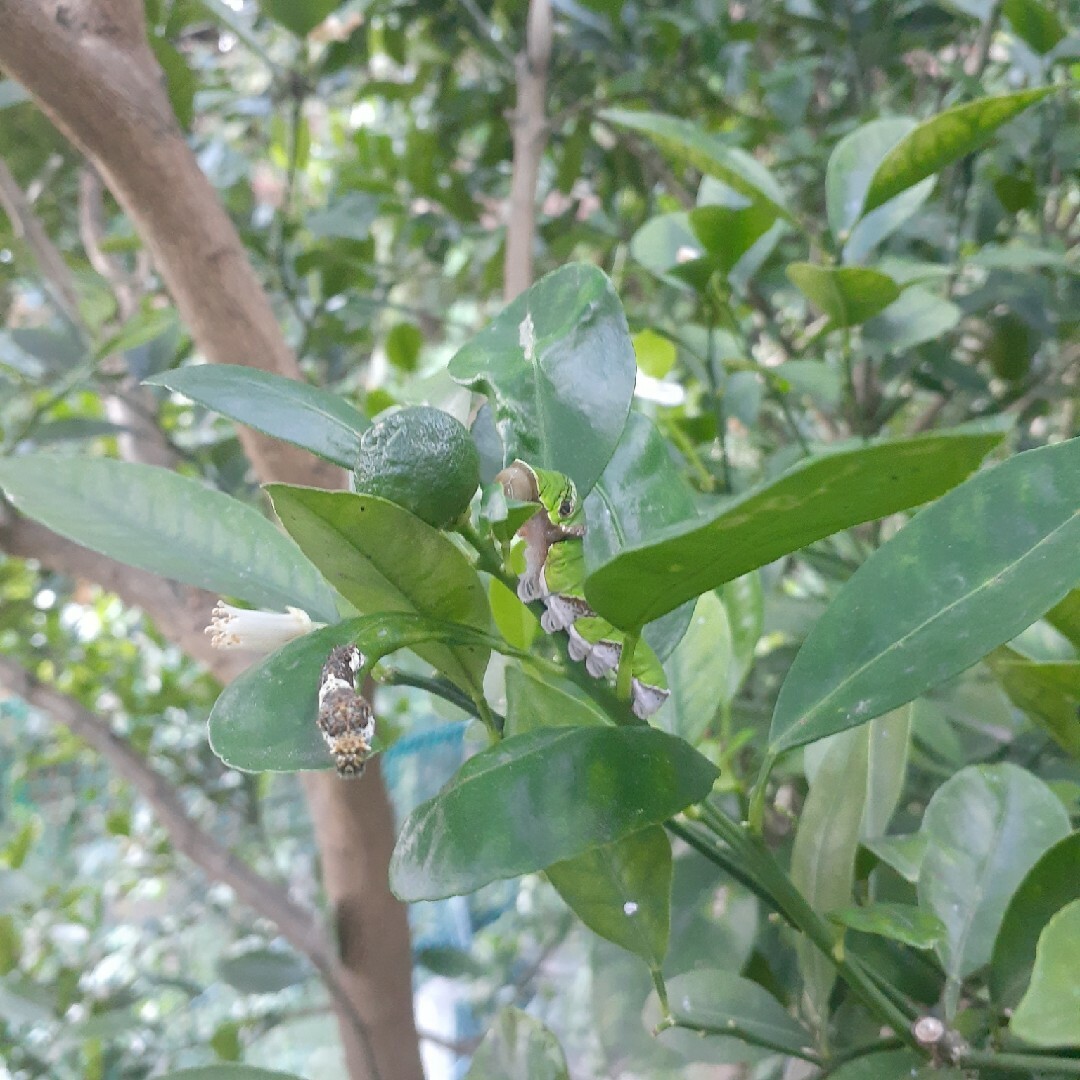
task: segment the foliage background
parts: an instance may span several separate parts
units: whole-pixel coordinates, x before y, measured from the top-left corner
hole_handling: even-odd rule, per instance
[[[608,271],[628,312],[644,380],[638,403],[679,451],[679,466],[702,495],[741,491],[796,458],[800,444],[882,432],[896,435],[1008,416],[1014,451],[1076,434],[1078,153],[1075,94],[1059,87],[1075,74],[1077,11],[1047,3],[641,3],[612,1],[558,6],[546,85],[547,136],[536,159],[535,224],[528,243],[539,273],[580,258]],[[507,211],[524,156],[506,116],[522,86],[514,57],[526,47],[523,3],[176,3],[146,4],[147,35],[186,137],[235,227],[306,379],[344,394],[370,417],[394,403],[430,402],[466,418],[469,396],[447,376],[447,360],[499,309],[507,279]],[[3,708],[0,1043],[11,1076],[141,1076],[184,1065],[239,1059],[319,1076],[339,1067],[325,990],[271,921],[254,919],[225,888],[194,877],[147,801],[64,726],[65,713],[28,710],[12,696]],[[199,354],[134,226],[14,79],[0,84],[0,177],[7,215],[0,219],[0,422],[6,454],[50,446],[72,454],[125,452],[126,439],[248,501],[257,489],[233,425],[170,394],[134,390],[139,381]],[[0,652],[93,713],[149,763],[181,811],[305,909],[321,905],[320,865],[295,778],[226,771],[207,747],[203,725],[218,686],[144,615],[70,567],[29,559],[2,534]],[[527,1004],[559,1034],[575,1075],[684,1075],[684,1056],[652,1043],[639,1024],[649,976],[634,961],[572,922],[548,885],[534,879],[413,913],[418,980],[438,1007],[420,1026],[439,1030],[466,1057],[500,1003]],[[968,763],[1019,762],[1048,781],[1076,819],[1076,761],[1046,738],[1044,720],[1076,707],[1076,682],[1055,693],[1007,678],[1016,655],[1004,654],[912,707],[910,765],[893,832],[912,832],[939,783]],[[926,184],[899,226],[853,247],[833,208],[836,146],[867,122],[922,117],[982,96],[1046,84],[1060,89]],[[779,686],[798,645],[840,584],[897,523],[857,529],[765,571],[760,636],[745,680],[711,669],[724,685],[682,683],[687,698],[723,702],[715,716],[668,712],[671,727],[691,715],[738,783],[749,782]],[[604,112],[616,107],[673,114],[749,153],[776,178],[800,228],[777,229],[759,263],[732,268],[733,290],[688,289],[668,272],[691,236],[675,216],[722,194],[685,161]],[[686,856],[676,863],[673,972],[699,954],[772,987],[794,983],[793,957],[753,896]],[[785,274],[789,263],[835,258],[914,280],[902,307],[850,333],[823,334],[818,311]],[[400,810],[436,788],[463,754],[460,716],[417,693],[395,689],[379,702],[413,737],[386,766]],[[1074,647],[1044,623],[1015,643],[1022,660],[1075,663]],[[802,763],[791,761],[776,798],[796,816],[808,791]],[[734,611],[726,596],[699,648],[714,657]],[[778,843],[791,842],[783,813],[769,824]],[[34,242],[20,192],[48,243]]]

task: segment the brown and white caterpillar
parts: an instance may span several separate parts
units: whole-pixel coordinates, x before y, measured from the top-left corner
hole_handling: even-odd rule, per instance
[[[352,778],[362,776],[366,760],[370,756],[375,727],[375,719],[372,706],[355,688],[355,677],[364,662],[363,654],[352,644],[334,647],[322,668],[318,696],[317,724],[334,760],[338,775],[344,778]]]

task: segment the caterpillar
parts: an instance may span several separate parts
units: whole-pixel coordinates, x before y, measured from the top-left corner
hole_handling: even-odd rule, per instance
[[[547,633],[567,632],[569,656],[577,662],[584,660],[589,675],[599,678],[618,668],[626,635],[597,614],[590,606],[584,596],[585,569],[583,539],[586,529],[584,508],[572,480],[557,472],[534,468],[517,459],[496,476],[507,496],[524,502],[538,502],[542,508],[517,530],[525,542],[526,567],[518,582],[517,595],[525,603],[541,599],[546,607],[540,623]],[[634,714],[644,720],[657,711],[670,694],[660,660],[646,643],[639,639],[634,651],[631,674],[631,703]]]
[[[344,645],[333,648],[321,670],[318,698],[317,724],[334,760],[337,773],[344,778],[359,777],[363,773],[366,760],[370,756],[375,727],[374,714],[370,703],[355,690],[355,677],[364,661],[363,655],[355,645]]]

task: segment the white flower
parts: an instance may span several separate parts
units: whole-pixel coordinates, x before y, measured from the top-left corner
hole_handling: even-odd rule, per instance
[[[302,636],[324,624],[315,624],[306,613],[298,608],[288,607],[286,613],[236,608],[219,600],[212,612],[212,622],[205,630],[211,637],[212,647],[222,649],[242,649],[265,653],[271,652],[295,638]]]

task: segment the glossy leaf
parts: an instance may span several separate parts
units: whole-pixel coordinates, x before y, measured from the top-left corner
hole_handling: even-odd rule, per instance
[[[773,482],[718,505],[716,509],[633,544],[601,565],[603,549],[586,539],[586,560],[590,571],[585,592],[594,608],[615,625],[628,629],[659,617],[682,603],[842,529],[906,509],[934,498],[961,481],[1002,437],[998,434],[954,433],[831,451],[804,461]]]
[[[813,1046],[813,1037],[777,1000],[758,984],[729,971],[714,969],[701,969],[676,976],[667,982],[669,1005],[675,1018],[697,1029],[709,1031],[702,1041],[711,1052],[708,1060],[733,1063],[757,1061],[768,1054],[762,1048],[767,1047],[779,1053],[797,1054]],[[701,1040],[700,1036],[672,1029],[660,1035],[662,1043],[675,1046],[690,1039]],[[755,1042],[751,1043],[738,1037],[744,1032]]]
[[[862,331],[864,345],[895,354],[903,353],[920,344],[940,338],[955,328],[963,315],[959,306],[921,287],[912,287],[904,291],[899,298],[863,326]]]
[[[698,598],[687,633],[675,649],[665,665],[671,695],[654,722],[687,740],[692,745],[697,745],[708,730],[719,708],[730,701],[733,663],[731,632],[726,608],[717,595],[711,591]]]
[[[341,4],[340,0],[269,0],[260,0],[260,7],[268,16],[300,37],[304,37],[317,26]]]
[[[544,728],[510,738],[470,759],[438,795],[417,807],[403,825],[390,866],[391,887],[402,900],[436,899],[470,892],[490,882],[544,869],[662,821],[707,795],[717,774],[715,767],[683,741],[648,727],[588,727]]]
[[[488,584],[489,590],[489,601],[494,622],[499,631],[510,644],[522,650],[528,650],[541,628],[537,618],[513,591],[496,578],[491,578]]]
[[[263,608],[282,609],[290,605],[306,610],[313,618],[328,621],[336,617],[334,593],[300,550],[257,510],[201,483],[162,468],[107,459],[36,454],[0,459],[0,485],[18,509],[63,536],[118,561]]]
[[[833,743],[809,789],[798,823],[791,860],[791,879],[812,908],[821,915],[850,905],[854,880],[854,867],[866,797],[868,750],[868,730],[849,733]],[[828,1000],[837,975],[834,964],[803,936],[796,943],[808,1012],[816,1027],[824,1028],[829,1018]]]
[[[582,497],[589,492],[611,457],[627,419],[636,376],[636,362],[622,306],[607,277],[596,267],[573,263],[547,275],[508,306],[451,359],[449,369],[454,379],[489,397],[505,452],[504,465],[517,457],[531,465],[564,473],[574,480]]]
[[[858,325],[881,312],[900,296],[900,289],[892,279],[879,271],[863,267],[825,267],[803,262],[790,264],[787,269],[787,276],[820,311],[829,316],[829,329],[840,329]]]
[[[1030,980],[1039,937],[1050,918],[1068,904],[1080,900],[1080,832],[1074,832],[1045,851],[1027,874],[1010,899],[994,944],[990,972],[990,988],[993,999],[1000,1008],[1014,1008],[1020,1000]]]
[[[860,833],[862,838],[877,837],[885,834],[904,790],[912,723],[912,710],[910,706],[904,706],[893,712],[877,718],[868,725],[869,734],[866,802]]]
[[[658,825],[629,835],[611,844],[600,846],[572,859],[549,866],[546,872],[548,879],[566,903],[591,930],[639,957],[654,970],[659,970],[667,951],[670,923],[672,872],[671,846],[664,828]]]
[[[953,162],[981,147],[999,127],[1052,92],[1052,88],[1044,87],[979,100],[952,108],[921,123],[901,140],[885,157],[874,173],[864,203],[865,214]]]
[[[320,457],[349,469],[355,465],[359,449],[360,434],[369,426],[368,419],[341,396],[301,382],[256,369],[235,365],[200,364],[170,370],[146,380],[147,385],[162,386],[186,396],[223,415],[271,436],[304,448]]]
[[[1011,1019],[1010,1028],[1012,1032],[1029,1043],[1045,1047],[1061,1046],[1080,1047],[1080,979],[1076,976],[1080,968],[1080,899],[1070,903],[1052,917],[1040,935],[1030,984]]]
[[[945,927],[937,917],[922,911],[914,905],[883,902],[878,902],[859,907],[851,906],[838,909],[828,913],[830,920],[839,925],[858,931],[894,940],[918,949],[930,949],[945,936]]]
[[[883,240],[894,232],[917,211],[930,195],[934,181],[930,178],[863,217],[863,207],[872,176],[883,158],[917,124],[912,119],[895,117],[875,120],[856,128],[839,142],[830,156],[826,172],[826,201],[829,224],[836,242],[844,245],[843,256],[846,263],[859,263]]]
[[[1080,546],[1080,438],[1017,455],[1003,464],[977,475],[922,512],[866,561],[841,589],[800,649],[780,691],[769,739],[774,753],[865,722],[914,698],[960,672],[1031,624],[1076,584],[1076,552]]]
[[[782,192],[772,175],[751,155],[737,147],[729,146],[686,120],[655,113],[630,111],[619,109],[606,109],[599,113],[599,117],[612,124],[644,134],[662,150],[677,160],[685,163],[707,176],[715,177],[754,202],[765,202],[782,216],[790,218]]]
[[[341,594],[361,613],[404,611],[487,630],[491,621],[484,586],[466,557],[446,536],[399,506],[375,496],[274,484],[265,487],[283,526]],[[416,652],[466,690],[473,691],[480,685],[487,662],[487,651],[440,645],[421,645]]]
[[[728,617],[732,648],[728,691],[729,697],[734,697],[753,665],[756,647],[763,631],[764,621],[764,594],[759,573],[753,572],[723,584],[720,594]]]
[[[1002,11],[1008,20],[1013,32],[1037,53],[1043,55],[1054,49],[1066,36],[1066,30],[1051,7],[1039,0],[1003,0]]]
[[[1067,638],[1080,654],[1080,588],[1071,591],[1057,604],[1047,612],[1045,618],[1050,624]]]
[[[332,763],[316,723],[318,683],[322,667],[332,647],[354,641],[370,662],[405,647],[419,651],[432,641],[450,643],[462,655],[471,650],[482,656],[496,640],[471,627],[437,621],[410,614],[391,613],[352,618],[313,632],[291,642],[243,672],[222,691],[212,709],[208,724],[211,749],[229,766],[246,771],[289,771],[330,768]],[[382,749],[377,729],[375,749]]]
[[[672,340],[648,328],[633,335],[632,339],[638,368],[645,374],[653,378],[661,379],[671,371],[677,359],[677,348]]]
[[[506,670],[506,686],[507,704],[505,736],[509,737],[544,727],[606,725],[612,722],[592,700],[571,683],[550,678],[541,679],[514,665]]]
[[[527,1078],[531,1080],[569,1080],[565,1059],[556,1037],[538,1020],[517,1008],[505,1008],[496,1015],[492,1025],[474,1055],[464,1080],[504,1080],[511,1077]]]
[[[304,981],[312,975],[312,970],[294,954],[277,949],[257,948],[220,960],[217,966],[219,978],[242,993],[269,993],[276,992]]]
[[[1028,659],[1020,653],[1003,645],[988,656],[988,664],[1012,702],[1026,713],[1031,720],[1046,730],[1065,751],[1080,759],[1080,662],[1072,661],[1037,663]]]
[[[938,917],[946,927],[946,937],[936,948],[947,977],[945,1000],[947,1016],[953,1015],[962,981],[988,962],[1010,897],[1042,853],[1069,833],[1069,818],[1062,804],[1041,780],[1013,764],[970,766],[953,775],[935,793],[925,811],[921,830],[929,842],[918,880],[919,907]]]
[[[903,878],[912,883],[917,882],[927,844],[927,837],[921,833],[865,838],[862,844]]]
[[[919,1070],[925,1059],[913,1050],[901,1049],[860,1056],[844,1064],[829,1074],[831,1080],[921,1080]],[[935,1076],[943,1076],[940,1072],[935,1072]],[[948,1080],[948,1076],[941,1079]]]
[[[584,542],[586,566],[611,561],[625,548],[641,543],[664,527],[693,519],[697,514],[693,491],[672,460],[669,445],[650,420],[632,411],[614,454],[585,502],[587,529]],[[662,660],[669,655],[689,625],[692,609],[673,613],[665,622],[646,629],[646,638]]]
[[[761,202],[752,202],[742,207],[712,204],[701,206],[688,213],[689,225],[719,271],[726,275],[730,273],[739,261],[773,225],[777,218],[777,211],[774,206]]]

